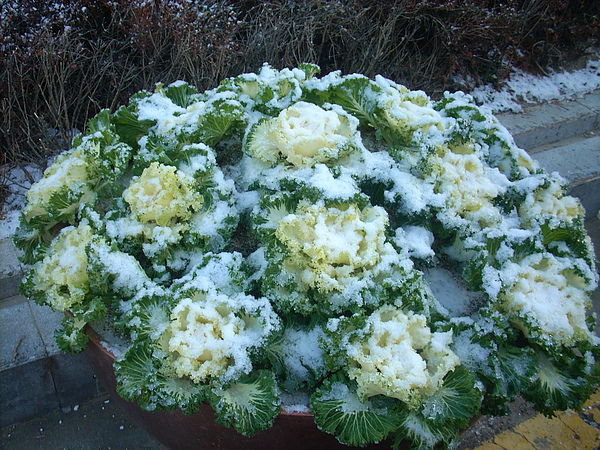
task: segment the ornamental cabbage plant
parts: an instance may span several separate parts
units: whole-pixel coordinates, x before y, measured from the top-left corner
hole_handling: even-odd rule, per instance
[[[599,283],[592,244],[584,229],[584,211],[558,174],[548,174],[517,145],[503,125],[465,93],[446,93],[437,101],[384,78],[334,72],[318,78],[319,67],[308,64],[279,71],[265,64],[259,72],[226,79],[216,88],[202,93],[182,81],[139,93],[115,112],[102,110],[29,191],[15,240],[31,270],[21,284],[25,295],[66,314],[56,337],[62,349],[78,353],[87,346],[86,325],[110,331],[119,338],[112,344],[119,395],[149,411],[179,409],[192,414],[203,404],[212,405],[218,422],[248,436],[269,428],[280,411],[311,411],[318,428],[348,445],[361,446],[386,440],[395,447],[408,438],[416,449],[453,444],[462,430],[481,414],[503,414],[516,395],[523,395],[545,414],[580,406],[598,385],[600,348],[589,296]]]

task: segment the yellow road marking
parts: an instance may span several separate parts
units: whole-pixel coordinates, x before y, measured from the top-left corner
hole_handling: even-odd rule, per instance
[[[531,450],[535,450],[535,448],[526,438],[519,434],[511,430],[507,430],[493,438],[494,443],[504,449],[514,449]]]
[[[573,411],[567,411],[558,414],[558,418],[576,434],[575,439],[579,448],[597,448],[600,443],[600,430],[584,421],[578,413]]]
[[[580,412],[570,411],[557,413],[557,417],[548,418],[540,414],[522,423],[495,436],[475,450],[547,450],[562,449],[593,450],[600,448],[600,388],[583,406]]]

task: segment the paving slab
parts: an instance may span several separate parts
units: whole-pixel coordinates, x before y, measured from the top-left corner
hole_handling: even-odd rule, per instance
[[[75,355],[62,353],[54,356],[50,360],[50,364],[56,396],[61,409],[67,408],[71,405],[89,400],[94,399],[106,394],[106,391],[96,377],[93,369],[84,353]]]
[[[24,269],[23,265],[18,258],[20,254],[18,249],[15,246],[11,238],[4,238],[0,240],[0,255],[2,255],[2,263],[0,266],[0,275],[6,275],[22,273]]]
[[[539,152],[532,155],[540,164],[543,168],[550,172],[559,172],[569,183],[580,184],[600,178],[600,136],[593,136],[585,138],[563,141],[561,145],[546,148]]]
[[[138,427],[104,396],[93,401],[80,404],[73,404],[61,411],[57,410],[24,423],[1,428],[0,433],[0,448],[8,450],[34,450],[61,449],[65,448],[77,450],[116,449],[130,449],[167,450],[163,446],[142,429]]]
[[[84,402],[106,394],[105,390],[98,381],[90,364],[84,354],[58,354],[53,356],[39,359],[6,370],[0,371],[0,426],[6,426],[32,419],[56,410],[69,409],[71,405]]]
[[[56,394],[49,359],[44,358],[35,360],[8,370],[0,371],[0,426],[4,426],[25,421],[53,410],[59,410],[60,405]],[[2,442],[0,442],[0,448],[2,448]]]
[[[29,362],[45,358],[47,356],[46,347],[36,326],[33,315],[30,308],[29,301],[25,301],[21,298],[14,298],[0,302],[0,372],[8,369],[25,364]]]
[[[11,238],[0,239],[0,300],[14,296],[18,294],[18,286],[25,269],[24,265],[18,260],[19,252],[14,245]]]
[[[600,92],[598,90],[581,97],[575,100],[579,104],[583,105],[593,112],[600,113]]]
[[[40,358],[46,358],[61,353],[54,339],[54,332],[61,322],[63,315],[52,310],[48,307],[38,305],[22,296],[16,296],[0,301],[0,371],[6,370]]]
[[[59,327],[64,316],[62,313],[54,311],[49,307],[39,305],[32,301],[28,301],[36,327],[41,338],[48,356],[54,355],[62,353],[58,346],[54,337],[54,332]]]
[[[583,134],[600,126],[600,91],[596,91],[573,101],[549,103],[524,107],[523,113],[505,113],[497,115],[499,121],[507,127],[515,139],[518,146],[528,150],[550,143],[555,142]]]
[[[92,368],[83,354],[75,355],[62,353],[54,341],[54,331],[59,325],[63,315],[43,306],[38,305],[21,296],[16,296],[0,301],[0,425],[7,425],[23,421],[71,403],[89,400],[105,393],[95,376]]]
[[[508,430],[494,437],[493,443],[499,446],[504,449],[536,450],[534,446],[523,436],[511,430]]]
[[[577,411],[568,410],[560,413],[557,416],[566,426],[574,432],[574,439],[578,447],[583,448],[597,448],[600,443],[600,430],[595,427],[599,425],[595,422],[591,424],[586,420],[585,421]]]

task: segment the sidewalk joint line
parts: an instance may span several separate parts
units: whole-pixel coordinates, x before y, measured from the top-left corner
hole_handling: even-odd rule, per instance
[[[491,441],[492,443],[497,446],[503,449],[504,450],[510,450],[505,447],[497,442],[496,441],[495,439],[497,435],[491,439]],[[506,430],[501,433],[498,434],[501,434],[505,432],[509,430]]]
[[[512,431],[516,434],[522,437],[528,442],[535,448],[536,448],[536,444],[528,439],[527,437],[520,432],[518,431],[514,428],[510,428],[511,432]],[[518,425],[521,425],[527,422],[528,421],[525,421]],[[533,417],[531,418],[527,420],[529,420],[533,419]],[[536,417],[535,415],[534,417]]]
[[[34,312],[31,304],[31,300],[28,299],[27,302],[28,307],[36,330],[39,338],[43,345],[43,349],[46,359],[50,356],[47,349],[47,344],[42,334],[38,321]]]
[[[578,431],[565,422],[565,421],[561,418],[565,416],[558,416],[557,414],[556,419],[557,419],[567,428],[573,432],[574,434],[575,439],[579,440],[580,439],[580,435]],[[581,418],[580,414],[576,411],[570,410],[573,414],[577,415]],[[564,412],[567,413],[568,410]]]

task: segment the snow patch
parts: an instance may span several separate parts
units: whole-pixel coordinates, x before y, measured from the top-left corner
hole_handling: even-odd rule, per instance
[[[33,183],[37,181],[42,177],[43,171],[41,167],[32,165],[27,165],[20,167],[16,167],[8,171],[5,175],[4,182],[8,189],[8,194],[5,201],[0,210],[0,239],[12,237],[18,225],[20,212],[24,205],[27,192]]]
[[[424,277],[434,295],[443,307],[447,309],[452,316],[462,316],[467,315],[478,306],[482,294],[474,292],[468,290],[462,281],[451,272],[440,267],[428,269],[424,273]]]
[[[540,76],[527,73],[519,69],[515,69],[503,88],[498,90],[491,85],[486,85],[475,88],[470,94],[479,102],[483,104],[495,112],[511,111],[516,112],[522,112],[522,103],[537,103],[570,99],[584,95],[600,88],[600,59],[589,60],[585,68],[573,71],[552,72],[547,76]]]

